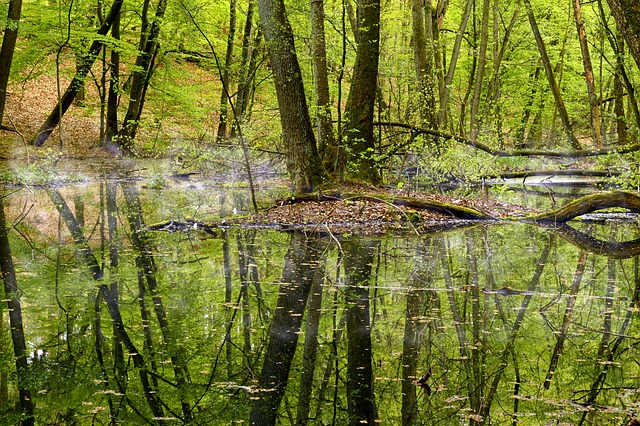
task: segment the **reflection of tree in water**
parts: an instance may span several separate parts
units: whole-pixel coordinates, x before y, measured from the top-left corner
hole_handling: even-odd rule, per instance
[[[21,385],[15,382],[15,359],[3,352],[1,368],[10,385],[6,397],[18,402],[18,387],[30,389],[36,417],[48,420],[96,418],[104,424],[154,422],[153,418],[198,424],[250,420],[255,424],[359,424],[363,421],[387,424],[548,424],[551,420],[571,424],[626,424],[637,409],[637,323],[639,268],[634,246],[635,230],[578,226],[583,235],[564,229],[551,234],[534,226],[492,226],[415,238],[328,236],[227,229],[218,236],[143,231],[146,204],[152,195],[109,180],[102,185],[103,202],[84,201],[53,189],[42,192],[57,221],[51,198],[60,212],[63,236],[74,242],[61,247],[61,262],[36,253],[38,262],[23,266],[32,249],[18,232],[10,232],[13,256],[20,268],[39,272],[19,275],[25,340],[34,339],[49,353],[25,370],[37,372]],[[59,305],[42,278],[60,276]],[[34,235],[27,216],[17,228],[35,244],[45,246]],[[60,319],[49,329],[51,311]],[[84,227],[76,220],[84,207]],[[71,381],[80,390],[70,396]],[[93,405],[103,410],[88,413]]]

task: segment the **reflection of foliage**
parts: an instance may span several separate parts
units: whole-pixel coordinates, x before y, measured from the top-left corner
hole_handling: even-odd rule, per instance
[[[525,424],[541,424],[554,420],[568,424],[579,424],[586,402],[596,408],[587,418],[594,424],[622,424],[638,406],[635,380],[639,373],[635,343],[638,325],[634,291],[637,259],[611,260],[588,253],[565,340],[549,390],[542,389],[552,352],[563,324],[581,252],[560,237],[553,245],[544,229],[522,225],[485,227],[422,238],[377,238],[370,279],[360,280],[368,286],[375,401],[381,423],[401,423],[402,381],[409,381],[416,392],[417,424],[480,423],[478,408],[491,404],[486,423],[511,423],[515,415]],[[155,374],[164,379],[153,385],[159,398],[176,413],[180,413],[180,398],[173,383],[171,356],[182,353],[189,368],[190,382],[184,390],[187,401],[200,407],[193,411],[197,424],[247,420],[272,326],[290,235],[272,231],[231,230],[227,239],[194,233],[153,233],[152,238],[158,288],[174,340],[166,343],[154,315],[149,293],[145,295],[155,353],[146,348],[139,301],[138,272],[127,229],[122,227],[118,268],[106,266],[105,283],[117,278],[122,318],[127,331]],[[22,221],[10,236],[19,278],[27,338],[33,351],[47,351],[40,359],[31,361],[37,417],[41,423],[95,418],[109,423],[108,401],[148,412],[135,367],[128,362],[126,387],[119,388],[113,376],[115,341],[108,310],[100,303],[103,353],[110,381],[105,383],[95,355],[96,286],[84,265],[74,261],[75,250],[64,229],[59,268],[56,269],[57,214],[44,203]],[[342,424],[348,421],[345,381],[348,344],[341,319],[347,310],[342,252],[346,250],[344,237],[322,239],[330,248],[326,250],[326,277],[318,331],[318,350],[310,409],[317,422]],[[168,189],[164,192],[140,191],[149,224],[168,216],[191,216],[197,202],[211,210],[219,197],[192,199],[184,191]],[[296,407],[303,354],[304,324],[280,409],[280,416],[288,416],[286,407]],[[601,239],[628,240],[637,238],[635,227],[584,225],[579,230]],[[86,199],[87,206],[85,233],[99,258],[101,244],[98,233],[91,234],[100,215],[95,190]],[[403,357],[407,321],[414,321],[416,349],[412,358]],[[412,384],[430,368],[430,396]],[[125,409],[119,412],[118,421],[136,424],[142,420],[133,410]],[[13,356],[5,351],[0,354],[0,369],[11,372]],[[403,363],[415,361],[415,377],[402,377]],[[492,402],[488,400],[495,378],[500,376]],[[22,208],[16,194],[9,204],[11,209]],[[521,311],[524,319],[514,335],[514,326]],[[595,381],[606,367],[608,373],[599,384]],[[548,246],[548,259],[544,263],[540,252]],[[540,271],[539,281],[532,280],[536,269]],[[58,301],[53,287],[58,278]],[[229,329],[231,339],[221,346]],[[227,281],[231,294],[225,297]]]

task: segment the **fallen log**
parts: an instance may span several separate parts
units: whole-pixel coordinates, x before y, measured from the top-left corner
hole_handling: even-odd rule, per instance
[[[566,222],[579,216],[604,209],[613,208],[624,208],[634,213],[640,213],[640,197],[632,193],[620,191],[605,192],[588,195],[572,201],[557,209],[536,215],[531,218],[533,221],[548,222]]]

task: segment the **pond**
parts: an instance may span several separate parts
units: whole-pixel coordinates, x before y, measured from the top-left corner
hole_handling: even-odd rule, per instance
[[[0,307],[0,416],[3,424],[287,424],[548,425],[624,425],[640,411],[639,317],[640,297],[639,229],[635,218],[572,222],[572,228],[548,228],[516,223],[467,223],[460,229],[435,233],[362,236],[357,233],[294,232],[221,226],[211,233],[195,228],[178,232],[150,231],[151,225],[172,220],[218,220],[251,208],[247,187],[210,180],[172,181],[171,185],[152,185],[140,173],[116,174],[100,172],[93,178],[59,186],[2,187],[0,202],[0,260],[5,280],[5,297]],[[267,198],[275,185],[259,182],[259,188]]]

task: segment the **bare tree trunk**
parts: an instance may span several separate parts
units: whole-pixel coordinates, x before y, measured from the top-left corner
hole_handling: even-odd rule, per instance
[[[26,342],[24,332],[19,290],[16,277],[15,268],[13,263],[4,210],[3,197],[0,197],[0,269],[4,286],[4,297],[6,301],[9,314],[9,322],[14,352],[17,375],[17,384],[19,395],[19,402],[22,414],[21,426],[31,426],[35,424],[34,413],[34,406],[30,389],[27,386],[29,370],[27,359]]]
[[[310,11],[311,9],[312,50],[312,54],[314,69],[314,85],[316,96],[316,104],[317,110],[316,123],[319,154],[328,173],[336,173],[337,159],[339,154],[339,150],[333,130],[331,119],[331,101],[330,97],[326,54],[325,31],[324,22],[325,18],[324,9],[324,0],[311,0]]]
[[[427,33],[432,31],[432,13],[431,4],[428,0],[426,3],[422,0],[412,0],[412,20],[413,39],[412,43],[413,47],[416,82],[418,88],[417,105],[417,109],[420,114],[420,119],[421,125],[431,129],[435,123],[434,115],[435,105],[435,101],[433,80],[433,66],[432,43],[433,37],[428,37]]]
[[[573,131],[567,111],[565,107],[561,92],[554,75],[550,60],[547,53],[546,48],[538,27],[530,0],[523,0],[526,8],[527,14],[543,64],[556,105],[562,121],[565,133],[573,149],[581,150],[582,148]]]
[[[220,115],[218,129],[216,134],[218,142],[223,142],[226,138],[228,115],[228,101],[230,82],[230,71],[233,59],[233,51],[235,39],[236,25],[236,18],[237,0],[230,0],[229,19],[229,25],[227,37],[227,42],[224,67],[221,73],[222,79],[221,83],[222,87],[220,101]]]
[[[480,124],[478,115],[481,95],[482,91],[488,43],[488,27],[490,11],[490,0],[484,0],[483,2],[481,28],[480,41],[476,75],[472,100],[471,106],[470,127],[470,139],[473,141],[477,140]]]
[[[460,48],[466,29],[468,21],[471,15],[472,7],[475,0],[467,0],[466,6],[462,16],[452,51],[449,66],[445,77],[442,95],[440,101],[440,107],[438,115],[438,128],[444,128],[446,125],[446,118],[448,105],[450,94],[450,87],[452,83],[456,67],[460,52]]]
[[[141,117],[146,93],[151,77],[155,59],[159,46],[158,40],[160,31],[160,27],[166,11],[168,0],[159,0],[153,21],[148,22],[148,14],[149,0],[145,0],[142,15],[141,34],[139,44],[139,53],[136,59],[135,69],[132,73],[131,86],[129,94],[129,105],[123,121],[122,127],[118,134],[119,142],[125,151],[131,151],[133,147],[133,142],[139,125],[139,121]]]
[[[597,148],[603,148],[603,143],[599,105],[599,101],[596,92],[593,70],[582,16],[581,5],[581,0],[572,0],[578,36],[580,44],[586,83],[591,111],[592,134]]]
[[[6,101],[6,93],[12,62],[13,56],[17,39],[19,26],[19,22],[21,14],[22,0],[10,0],[9,3],[7,18],[5,25],[3,40],[0,52],[0,126],[2,125]]]
[[[255,0],[250,0],[248,6],[244,28],[242,43],[241,62],[239,69],[239,82],[237,92],[235,107],[235,114],[238,116],[234,116],[231,134],[232,138],[236,136],[239,132],[239,128],[243,125],[244,117],[251,90],[250,89],[254,71],[252,68],[252,64],[259,42],[258,36],[253,29],[253,17],[255,9]]]
[[[378,74],[380,31],[380,0],[359,0],[358,5],[358,25],[357,52],[352,77],[351,86],[345,107],[345,115],[347,122],[344,130],[347,140],[347,149],[349,153],[349,159],[354,165],[352,172],[353,176],[369,182],[375,185],[381,183],[381,177],[375,161],[376,148],[373,128],[374,108],[376,100],[376,90],[378,86]]]
[[[111,55],[109,89],[107,99],[106,125],[105,134],[105,145],[109,146],[118,132],[118,105],[119,97],[120,59],[120,54],[118,49],[111,49]],[[116,40],[120,40],[120,12],[116,17],[112,25],[111,36]]]

